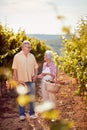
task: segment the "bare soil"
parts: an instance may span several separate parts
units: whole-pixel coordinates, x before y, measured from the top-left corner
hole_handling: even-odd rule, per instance
[[[86,106],[82,97],[76,96],[75,97],[74,92],[77,88],[77,84],[75,80],[75,79],[69,77],[61,72],[59,74],[59,79],[63,79],[61,80],[64,81],[64,84],[61,84],[59,91],[55,95],[57,99],[57,103],[56,104],[59,111],[60,109],[61,113],[61,117],[59,118],[64,119],[69,121],[73,121],[75,122],[75,126],[71,129],[74,130],[87,130],[87,113]],[[41,124],[39,115],[37,119],[31,120],[29,118],[25,118],[27,119],[23,121],[20,121],[19,116],[18,105],[16,101],[17,94],[16,93],[14,90],[10,90],[10,91],[11,92],[7,93],[1,97],[0,98],[0,130],[46,130],[46,128],[44,128],[43,123]],[[37,82],[36,87],[36,102],[42,102],[41,92],[40,88],[40,84],[41,83]],[[43,118],[42,121],[44,122]],[[46,121],[45,124],[46,126]]]

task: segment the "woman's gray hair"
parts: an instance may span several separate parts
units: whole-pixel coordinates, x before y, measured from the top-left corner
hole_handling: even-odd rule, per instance
[[[31,45],[30,41],[26,40],[24,40],[22,44],[22,47],[27,44],[30,45]]]
[[[48,49],[45,53],[46,56],[50,59],[54,58],[53,57],[53,51],[49,50]]]

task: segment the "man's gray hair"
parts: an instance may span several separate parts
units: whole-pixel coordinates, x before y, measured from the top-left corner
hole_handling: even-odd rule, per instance
[[[24,40],[22,44],[22,47],[27,44],[30,45],[31,45],[30,41],[26,40]]]

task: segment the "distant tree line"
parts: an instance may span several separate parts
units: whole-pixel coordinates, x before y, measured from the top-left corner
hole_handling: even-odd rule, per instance
[[[21,45],[24,40],[29,40],[31,42],[32,48],[31,52],[35,55],[37,61],[40,62],[44,59],[43,58],[44,53],[47,49],[51,49],[52,48],[45,43],[45,42],[34,38],[30,38],[25,32],[23,29],[23,31],[21,30],[17,31],[19,32],[15,34],[12,29],[11,29],[6,26],[3,26],[0,22],[0,67],[11,67],[12,61],[15,54],[21,50]]]

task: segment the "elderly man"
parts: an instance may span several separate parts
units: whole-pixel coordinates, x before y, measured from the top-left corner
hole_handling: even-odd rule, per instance
[[[38,70],[38,66],[35,58],[33,54],[31,52],[30,54],[31,48],[31,43],[29,41],[25,40],[24,42],[23,40],[22,46],[22,50],[14,56],[12,67],[13,71],[14,79],[19,82],[23,82],[28,86],[30,90],[30,94],[33,95],[34,95],[34,91],[35,91],[33,87],[34,87],[33,84],[34,81],[35,83],[37,76]],[[29,113],[31,118],[35,118],[34,103],[35,102],[30,102],[30,108]],[[19,104],[20,119],[23,120],[25,119],[25,108],[24,106],[20,106]]]

